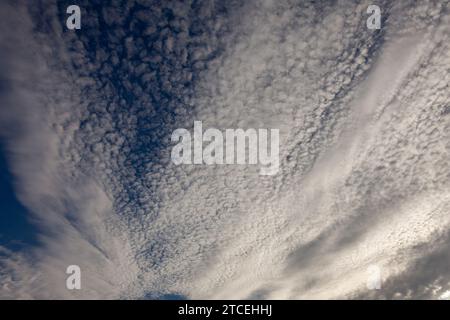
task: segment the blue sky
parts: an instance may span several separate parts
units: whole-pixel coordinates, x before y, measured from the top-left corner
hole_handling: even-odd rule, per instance
[[[12,250],[17,250],[27,248],[36,244],[36,237],[37,229],[30,220],[30,214],[17,198],[14,188],[14,179],[9,170],[8,165],[3,148],[0,148],[0,201],[1,205],[0,220],[0,245]]]

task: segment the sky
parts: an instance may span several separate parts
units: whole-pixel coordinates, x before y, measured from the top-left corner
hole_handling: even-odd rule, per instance
[[[305,1],[298,0],[108,1],[75,1],[81,9],[81,30],[68,30],[66,9],[73,1],[33,0],[2,0],[0,10],[0,299],[448,299],[450,295],[450,75],[450,1],[377,0],[381,12],[381,30],[367,29],[369,0]],[[178,128],[193,128],[194,121],[202,121],[204,128],[279,128],[279,172],[263,177],[253,165],[175,165],[171,160],[171,133]],[[77,264],[81,270],[81,290],[69,290],[66,286],[66,267]],[[380,272],[380,289],[369,288],[367,281],[373,266]]]

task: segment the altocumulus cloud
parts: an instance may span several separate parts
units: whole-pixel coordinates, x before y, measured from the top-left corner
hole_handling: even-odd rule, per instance
[[[82,9],[82,30],[70,31],[65,28],[66,1],[3,1],[0,7],[0,48],[1,87],[0,132],[15,180],[16,193],[37,226],[39,244],[17,253],[0,247],[0,298],[155,298],[181,295],[190,298],[434,298],[449,296],[448,269],[450,148],[449,45],[450,17],[448,1],[377,1],[382,10],[382,30],[366,29],[368,1],[133,1],[88,2],[77,3]],[[170,162],[171,134],[176,128],[191,128],[194,120],[203,121],[204,128],[280,128],[280,170],[276,176],[261,176],[255,166],[176,166]],[[82,291],[65,289],[66,266],[77,263],[82,269]],[[377,265],[382,272],[382,289],[371,291],[366,288],[368,266]]]

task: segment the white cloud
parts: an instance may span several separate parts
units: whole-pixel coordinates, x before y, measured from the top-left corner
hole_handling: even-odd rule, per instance
[[[386,20],[380,33],[365,29],[367,1],[357,4],[349,1],[305,3],[290,1],[207,2],[195,4],[167,1],[163,7],[148,6],[135,13],[114,3],[100,12],[109,28],[103,27],[96,12],[83,18],[82,25],[93,31],[81,34],[61,33],[54,3],[48,6],[41,19],[49,19],[49,30],[31,32],[37,17],[22,6],[12,7],[9,2],[2,4],[1,29],[2,60],[11,62],[2,75],[12,90],[1,95],[1,134],[7,139],[20,199],[40,222],[42,246],[16,257],[3,248],[0,297],[45,298],[133,298],[175,292],[194,298],[333,298],[363,296],[438,297],[447,287],[433,272],[415,282],[414,265],[446,245],[440,241],[448,229],[449,121],[448,115],[449,15],[441,3],[404,1],[400,4],[380,1]],[[192,126],[194,120],[203,121],[204,128],[280,128],[280,174],[262,178],[252,166],[175,166],[170,163],[170,136],[172,129]],[[68,264],[79,264],[85,277],[85,289],[74,293],[65,289],[65,270]],[[381,266],[385,288],[379,293],[365,292],[367,266],[374,264]],[[124,15],[134,14],[132,27],[138,29],[138,21],[145,24],[144,34],[136,34],[125,25]],[[401,277],[409,279],[407,287],[398,289]],[[14,24],[14,33],[3,32]],[[447,259],[437,260],[445,268]]]

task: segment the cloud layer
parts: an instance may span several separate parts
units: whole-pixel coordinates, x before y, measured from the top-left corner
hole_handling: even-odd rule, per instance
[[[100,6],[81,0],[82,28],[78,31],[65,30],[65,1],[3,2],[0,6],[0,105],[0,133],[6,145],[18,196],[39,227],[40,245],[19,253],[0,248],[0,298],[157,298],[171,293],[191,298],[263,298],[282,299],[321,298],[436,298],[448,296],[448,256],[450,152],[449,41],[450,18],[448,1],[378,1],[382,11],[382,30],[374,31],[366,29],[368,1],[263,1],[116,1]],[[277,176],[261,176],[254,166],[175,166],[170,162],[171,132],[177,128],[192,128],[194,120],[203,121],[204,128],[280,128],[280,170]],[[65,288],[65,268],[71,264],[81,265],[83,290],[71,292]],[[382,290],[367,291],[367,268],[375,264],[382,272]]]

